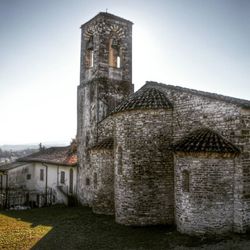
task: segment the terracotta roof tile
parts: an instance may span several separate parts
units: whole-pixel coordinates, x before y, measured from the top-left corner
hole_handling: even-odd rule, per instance
[[[157,109],[162,108],[167,109],[172,108],[172,105],[164,93],[159,90],[155,88],[150,87],[143,87],[136,92],[131,95],[114,109],[114,111],[110,113],[112,114],[125,111],[139,109]]]
[[[109,137],[111,138],[107,138],[97,143],[92,147],[91,146],[90,150],[107,149],[113,149],[114,142],[113,138]]]
[[[216,132],[210,129],[206,128],[202,128],[194,131],[189,134],[182,139],[173,146],[174,151],[179,152],[201,152],[222,153],[226,153],[239,154],[240,152],[239,148],[237,147],[232,143],[224,138]]]
[[[63,165],[72,166],[77,164],[77,155],[76,150],[71,151],[73,150],[71,146],[66,146],[68,147],[52,147],[38,152],[30,155],[23,158],[18,159],[19,162],[37,162],[54,164],[59,165]]]

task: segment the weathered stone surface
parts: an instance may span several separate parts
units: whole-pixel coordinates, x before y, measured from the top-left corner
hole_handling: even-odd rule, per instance
[[[91,166],[93,170],[93,212],[101,214],[114,214],[114,163],[113,148],[107,149],[102,148],[96,149],[96,148],[91,150],[90,155]]]
[[[240,144],[242,148],[241,161],[242,167],[241,172],[242,179],[239,179],[239,181],[242,185],[243,192],[242,199],[242,206],[243,212],[242,216],[243,224],[243,230],[249,229],[250,227],[250,109],[241,109],[241,114],[240,123],[241,127]]]
[[[96,16],[88,22],[81,26],[82,33],[81,38],[82,43],[81,46],[81,66],[80,73],[81,83],[83,83],[93,79],[103,77],[111,79],[120,80],[130,82],[132,82],[132,23],[129,21],[115,16],[108,13],[101,13]],[[119,42],[119,54],[121,62],[120,68],[113,67],[115,65],[110,66],[110,42],[113,37]],[[93,54],[93,66],[89,65],[88,57],[91,50]],[[92,44],[90,49],[89,45],[89,41],[92,40],[91,44]]]
[[[173,189],[174,185],[173,156],[169,149],[172,138],[172,109],[161,109],[157,110],[139,110],[119,113],[115,115],[115,146],[115,195],[116,221],[123,224],[130,225],[171,224],[174,220],[174,204]]]
[[[229,231],[233,231],[234,215],[234,163],[234,159],[213,159],[213,157],[205,158],[199,158],[187,157],[183,158],[176,156],[175,173],[175,188],[176,222],[178,230],[183,233],[195,234],[216,233],[224,233]],[[185,177],[183,174],[185,170],[189,172],[189,190],[184,190],[183,182]]]
[[[205,128],[201,128],[193,131],[181,140],[174,145],[173,148],[175,152],[196,153],[205,153],[203,152],[214,154],[214,153],[219,154],[229,154],[234,155],[236,156],[240,154],[240,150],[234,144],[227,140],[217,133],[211,129]]]
[[[249,101],[217,95],[209,93],[191,90],[174,86],[155,83],[146,83],[147,86],[158,88],[165,93],[167,97],[173,105],[173,141],[176,142],[188,135],[190,131],[199,128],[207,127],[214,130],[240,148],[242,153],[240,156],[235,159],[235,163],[234,184],[235,188],[234,197],[234,231],[243,232],[248,228],[250,228],[249,213],[250,197],[243,195],[244,189],[247,190],[247,186],[249,185],[249,178],[246,170],[245,174],[243,169],[249,169],[250,165],[249,163],[250,141],[247,137],[246,132],[242,136],[242,130],[250,130],[249,116],[250,110],[248,107]]]
[[[101,13],[82,26],[81,77],[78,89],[78,122],[77,133],[79,166],[77,189],[79,201],[83,204],[92,206],[95,213],[115,214],[117,222],[128,225],[177,224],[178,231],[190,234],[221,233],[230,231],[243,232],[250,227],[250,101],[179,87],[152,82],[148,82],[142,89],[133,94],[132,73],[132,23],[126,20],[107,13]],[[181,146],[182,150],[172,151],[173,145],[184,139],[188,136],[187,145]],[[190,131],[203,131],[189,137]]]
[[[98,125],[110,112],[117,105],[126,97],[133,92],[132,75],[132,23],[126,20],[107,13],[99,13],[97,16],[82,26],[81,63],[80,85],[78,86],[77,117],[77,130],[78,152],[79,165],[78,168],[78,182],[77,189],[79,202],[86,205],[92,205],[93,201],[93,169],[90,163],[90,152],[88,149],[98,141]],[[110,48],[110,42],[113,37],[119,38],[119,51],[120,63],[119,68],[110,65],[110,55],[112,48]],[[113,77],[113,74],[119,75],[120,77]],[[93,58],[90,57],[90,52],[93,53]],[[116,54],[113,58],[116,59]],[[89,62],[93,59],[92,63]]]

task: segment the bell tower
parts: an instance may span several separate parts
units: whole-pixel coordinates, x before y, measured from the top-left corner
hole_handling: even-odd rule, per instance
[[[110,79],[127,81],[128,82],[132,82],[132,27],[133,23],[129,21],[111,14],[102,12],[81,26],[82,33],[81,38],[81,83],[91,80],[95,78],[105,77]]]
[[[97,132],[99,123],[125,98],[129,96],[134,90],[132,82],[132,22],[108,13],[101,12],[93,18],[81,26],[81,54],[80,77],[80,82],[77,93],[77,130],[78,152],[78,172],[77,189],[79,201],[83,204],[91,205],[93,198],[93,191],[90,184],[89,176],[92,176],[88,149],[97,142],[98,138]]]

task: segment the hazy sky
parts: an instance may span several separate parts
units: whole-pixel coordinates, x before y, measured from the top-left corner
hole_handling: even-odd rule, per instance
[[[76,135],[76,93],[79,82],[80,52],[80,25],[87,21],[99,12],[107,10],[111,13],[128,19],[134,23],[133,30],[133,81],[137,90],[146,80],[150,80],[228,95],[250,100],[250,0],[171,0],[153,1],[127,0],[120,1],[74,0],[0,0],[0,129],[0,144],[16,144],[51,141],[68,141]]]

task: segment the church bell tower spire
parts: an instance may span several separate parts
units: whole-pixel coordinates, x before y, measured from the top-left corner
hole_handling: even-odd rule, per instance
[[[79,201],[83,204],[91,205],[93,198],[93,193],[88,183],[92,176],[89,153],[88,149],[98,141],[98,130],[99,122],[106,118],[109,114],[123,99],[128,97],[134,90],[132,82],[132,22],[106,12],[102,12],[81,26],[81,54],[80,77],[80,83],[77,94],[77,131],[78,153],[78,174],[77,189]]]

